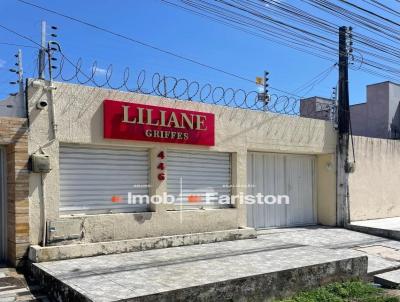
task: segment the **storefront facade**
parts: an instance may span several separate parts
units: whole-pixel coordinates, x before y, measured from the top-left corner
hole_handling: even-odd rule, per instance
[[[326,121],[225,107],[191,101],[182,101],[147,95],[54,82],[52,88],[46,88],[47,83],[29,82],[27,93],[30,126],[29,139],[29,155],[44,155],[49,157],[51,169],[48,173],[29,173],[30,244],[64,245],[74,243],[88,243],[216,231],[249,227],[259,228],[315,224],[334,225],[336,220],[335,150],[336,146],[336,134],[331,124]],[[242,199],[248,194],[290,195],[291,203],[283,205],[245,204]],[[139,203],[131,201],[138,196],[148,196],[147,200]],[[44,100],[49,104],[45,109],[38,109],[37,103]],[[221,203],[220,196],[239,196]],[[168,198],[175,198],[175,202],[169,202]]]

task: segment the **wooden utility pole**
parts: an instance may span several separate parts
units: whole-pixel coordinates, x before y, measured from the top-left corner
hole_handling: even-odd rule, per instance
[[[349,59],[348,52],[348,35],[349,31],[347,27],[339,27],[339,78],[338,101],[338,134],[337,157],[337,226],[344,226],[349,222],[348,197],[348,159],[350,120],[348,74],[348,63]]]

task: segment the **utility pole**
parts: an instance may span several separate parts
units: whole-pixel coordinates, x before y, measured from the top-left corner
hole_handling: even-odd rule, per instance
[[[338,101],[338,134],[337,157],[337,226],[344,226],[349,222],[348,195],[348,178],[349,166],[348,159],[350,120],[348,74],[348,63],[349,59],[348,46],[348,27],[339,27],[339,78]]]
[[[39,79],[45,80],[45,70],[46,54],[46,50],[47,46],[46,41],[46,21],[42,21],[41,26],[41,48],[39,51],[38,69],[39,73]]]

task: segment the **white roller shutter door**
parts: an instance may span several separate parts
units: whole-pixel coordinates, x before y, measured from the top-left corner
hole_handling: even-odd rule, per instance
[[[255,152],[248,154],[248,188],[247,193],[254,195],[260,192],[263,196],[272,195],[288,195],[290,199],[290,204],[255,204],[247,205],[247,213],[248,225],[255,228],[284,227],[308,225],[316,224],[316,212],[314,186],[314,170],[315,160],[314,156],[303,155],[278,154]]]
[[[185,151],[173,151],[171,150],[167,152],[167,187],[168,193],[176,197],[177,199],[176,207],[185,209],[196,208],[212,208],[229,207],[230,200],[218,203],[217,197],[227,196],[231,197],[231,157],[229,153],[209,152]],[[214,197],[210,202],[206,202],[206,193]]]
[[[108,213],[129,212],[146,211],[149,204],[138,204],[132,205],[128,204],[128,192],[137,195],[148,195],[149,171],[149,165],[148,150],[144,149],[124,149],[102,148],[92,148],[68,145],[60,146],[60,214],[86,213],[84,214]]]

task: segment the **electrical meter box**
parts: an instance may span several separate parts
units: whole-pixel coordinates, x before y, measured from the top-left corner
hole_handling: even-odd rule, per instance
[[[50,164],[50,160],[49,155],[43,154],[32,154],[31,158],[32,162],[32,171],[36,173],[46,173],[50,172],[51,169]]]

